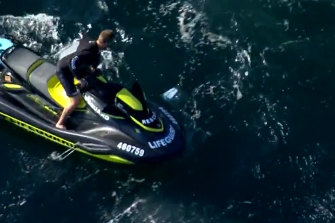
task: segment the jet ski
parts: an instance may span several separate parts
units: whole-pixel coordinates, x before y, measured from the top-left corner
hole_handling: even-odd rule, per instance
[[[113,162],[125,164],[150,163],[162,161],[181,153],[184,147],[182,131],[175,118],[163,107],[148,101],[139,84],[135,82],[131,87],[127,88],[118,84],[108,82],[101,76],[93,76],[86,82],[91,83],[86,89],[81,89],[81,101],[78,107],[67,120],[67,130],[55,128],[55,124],[59,117],[63,107],[70,101],[55,74],[56,66],[32,50],[6,37],[0,39],[0,116],[11,123],[43,138],[67,147],[70,152],[77,151],[94,157]]]

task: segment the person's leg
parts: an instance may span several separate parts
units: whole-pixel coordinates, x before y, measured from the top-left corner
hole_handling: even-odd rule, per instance
[[[70,103],[64,108],[60,117],[57,123],[56,122],[56,127],[61,129],[65,129],[65,125],[64,124],[67,116],[71,114],[72,111],[76,108],[79,103],[80,99],[79,95],[74,95],[76,96],[70,97]]]
[[[74,84],[73,76],[71,72],[68,68],[67,66],[61,66],[59,67],[61,68],[57,67],[57,76],[63,87],[67,95],[70,99],[70,102],[64,108],[60,117],[55,126],[61,129],[65,129],[65,121],[66,119],[77,106],[79,104],[80,98],[79,93],[76,88]]]

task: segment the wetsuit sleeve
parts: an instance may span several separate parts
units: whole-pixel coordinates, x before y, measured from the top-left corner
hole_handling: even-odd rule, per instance
[[[89,75],[89,71],[90,67],[85,62],[85,58],[79,55],[78,55],[73,58],[72,58],[70,66],[71,66],[72,70],[73,73],[76,78],[82,78],[88,75]]]

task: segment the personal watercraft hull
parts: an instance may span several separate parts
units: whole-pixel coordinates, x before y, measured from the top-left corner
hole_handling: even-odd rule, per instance
[[[0,90],[0,116],[11,123],[37,135],[66,147],[86,154],[91,156],[113,162],[128,164],[157,162],[174,156],[182,151],[183,147],[183,139],[182,134],[177,122],[169,112],[163,108],[148,102],[152,111],[152,117],[148,119],[138,120],[132,116],[116,115],[116,116],[104,113],[96,106],[98,105],[93,97],[89,98],[90,94],[86,93],[86,106],[75,111],[68,120],[70,128],[67,130],[58,129],[54,127],[55,122],[58,118],[62,108],[44,94],[37,90],[41,81],[32,86],[24,81],[21,74],[11,67],[10,60],[11,55],[14,50],[9,48],[2,55],[1,60],[5,67],[4,72],[10,72],[15,80],[15,84],[9,83],[2,83]],[[43,68],[42,63],[39,63],[32,72],[32,64],[28,64],[26,70],[30,71],[30,76],[36,77],[41,74],[35,74],[39,67]],[[42,79],[50,73],[50,78],[54,78],[55,67],[49,66]],[[144,124],[152,122],[151,118],[159,120],[158,128],[153,128]],[[132,94],[130,93],[124,99],[120,96],[121,99],[127,101]],[[133,107],[134,101],[128,102]],[[23,53],[22,58],[26,58]],[[88,106],[91,101],[92,105]]]

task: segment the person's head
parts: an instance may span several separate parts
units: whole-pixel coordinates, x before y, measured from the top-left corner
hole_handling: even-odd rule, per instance
[[[98,38],[96,42],[97,42],[99,48],[102,49],[106,49],[108,45],[109,42],[114,38],[114,34],[112,30],[108,29],[107,29],[105,30],[104,30],[100,33]]]

